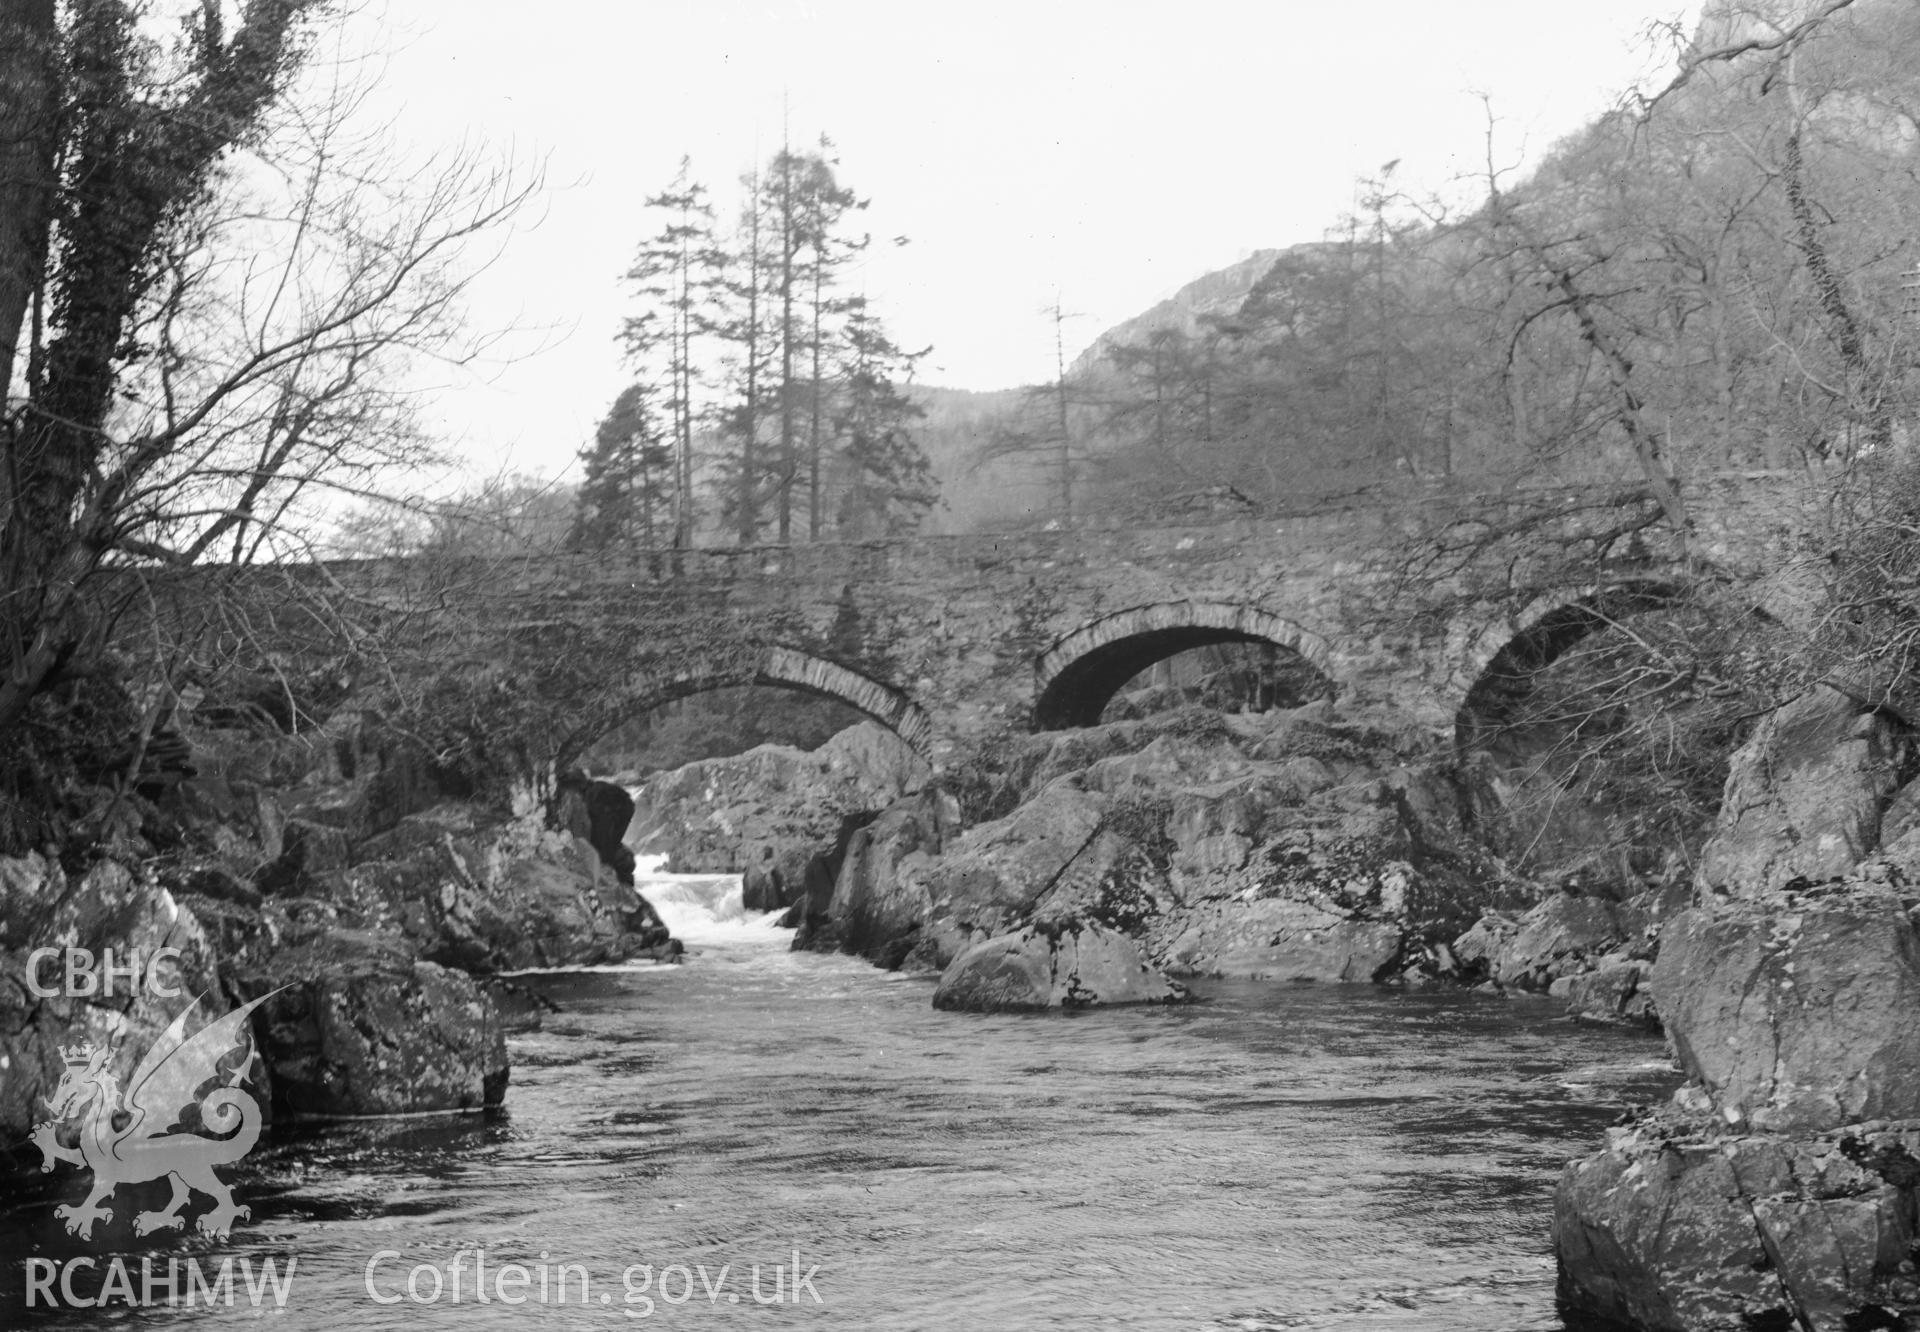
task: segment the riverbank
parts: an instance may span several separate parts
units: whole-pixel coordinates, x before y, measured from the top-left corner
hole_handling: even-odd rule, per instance
[[[838,1326],[943,1329],[1095,1322],[1119,1328],[1287,1328],[1454,1332],[1555,1327],[1552,1260],[1542,1227],[1555,1169],[1630,1101],[1662,1095],[1672,1082],[1657,1041],[1623,1030],[1570,1027],[1546,1000],[1237,981],[1199,982],[1203,1001],[1185,1007],[956,1018],[931,1009],[929,979],[882,972],[854,958],[789,952],[785,936],[723,904],[701,924],[699,897],[642,885],[690,948],[686,962],[522,977],[562,1010],[508,1039],[516,1076],[503,1113],[289,1130],[247,1160],[236,1187],[256,1212],[225,1252],[299,1258],[286,1316],[303,1332],[344,1332],[380,1318],[434,1316],[406,1296],[413,1268],[462,1269],[461,1321],[506,1328],[527,1311],[473,1300],[475,1256],[484,1249],[489,1279],[506,1264],[576,1263],[624,1309],[628,1267],[647,1264],[655,1316],[742,1329],[772,1316],[751,1302],[753,1264],[768,1295],[778,1268],[818,1269],[799,1303]],[[80,1254],[41,1205],[0,1212],[0,1251]],[[176,1239],[160,1237],[119,1246],[136,1258],[173,1252]],[[721,1294],[711,1304],[699,1278],[702,1264]]]

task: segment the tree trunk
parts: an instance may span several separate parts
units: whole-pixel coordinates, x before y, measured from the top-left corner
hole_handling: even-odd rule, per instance
[[[1797,123],[1786,139],[1782,180],[1798,234],[1799,248],[1845,370],[1851,402],[1848,407],[1866,417],[1870,447],[1883,450],[1892,444],[1892,421],[1885,397],[1869,364],[1864,337],[1845,296],[1843,286],[1829,259],[1805,186],[1805,169],[1800,128]]]
[[[0,0],[0,405],[11,387],[14,361],[27,310],[46,273],[48,230],[54,184],[59,90],[55,58],[55,0]]]
[[[316,0],[255,0],[230,43],[205,31],[194,82],[181,88],[177,107],[156,110],[137,86],[131,11],[103,2],[73,6],[64,36],[71,81],[64,122],[35,121],[50,92],[39,80],[52,78],[51,52],[33,39],[58,32],[52,0],[0,0],[0,79],[6,80],[0,127],[0,321],[10,352],[25,305],[18,292],[50,288],[58,325],[23,413],[0,435],[6,488],[0,513],[0,586],[7,592],[0,624],[6,674],[0,680],[0,735],[4,735],[91,630],[84,588],[115,539],[125,496],[171,447],[163,439],[103,466],[124,336],[151,279],[155,241],[164,225],[196,200],[219,156],[256,126],[291,64],[291,30]],[[53,270],[48,236],[56,132],[85,189],[61,218],[58,271]],[[20,125],[28,132],[19,143],[3,136]]]
[[[798,250],[798,233],[793,192],[791,156],[783,148],[781,189],[780,346],[778,497],[777,526],[779,544],[785,545],[790,541],[792,508],[792,486],[797,468],[795,416],[794,337],[794,291],[796,279],[795,262]]]

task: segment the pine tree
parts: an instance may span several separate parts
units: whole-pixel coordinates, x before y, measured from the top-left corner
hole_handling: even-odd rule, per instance
[[[822,369],[828,350],[828,319],[850,315],[853,304],[832,296],[838,270],[869,245],[869,236],[847,237],[838,233],[848,213],[865,209],[869,202],[837,184],[831,139],[821,135],[818,152],[809,159],[804,196],[806,225],[812,254],[807,270],[811,288],[811,372],[808,397],[810,409],[807,457],[809,539],[819,540],[826,517],[823,499],[825,433],[822,424],[827,407],[828,385]],[[862,316],[878,327],[861,302]]]
[[[808,536],[817,537],[825,520],[823,440],[831,403],[827,372],[846,307],[834,294],[837,272],[867,241],[842,235],[843,219],[867,204],[837,182],[830,141],[823,137],[818,150],[798,153],[783,147],[762,171],[744,179],[749,194],[741,215],[733,280],[727,288],[735,313],[720,325],[735,348],[735,404],[727,414],[727,425],[740,446],[726,466],[733,513],[748,516],[757,534],[762,506],[770,505],[776,540],[784,544],[793,538],[797,491],[805,477]],[[738,539],[744,544],[755,538],[742,518]]]
[[[673,539],[690,545],[698,528],[692,497],[699,486],[713,487],[719,524],[742,546],[768,538],[789,542],[802,522],[807,540],[841,527],[838,488],[861,476],[868,494],[852,508],[865,514],[876,476],[898,475],[901,495],[931,494],[926,476],[899,458],[845,457],[856,435],[867,451],[889,432],[870,422],[910,420],[904,399],[882,405],[874,385],[911,371],[911,361],[887,340],[874,314],[842,293],[843,271],[870,242],[847,224],[868,202],[840,182],[831,141],[823,135],[813,150],[782,149],[740,181],[744,193],[728,236],[717,236],[713,211],[685,161],[671,186],[646,202],[666,214],[663,224],[642,246],[629,274],[641,307],[625,324],[622,335],[664,420],[665,441],[672,451]],[[605,526],[583,506],[583,536]],[[922,512],[929,500],[900,502]]]
[[[765,413],[762,385],[768,352],[766,328],[762,311],[765,258],[762,239],[766,190],[757,169],[740,179],[747,196],[740,216],[739,241],[720,289],[728,306],[715,325],[719,336],[734,349],[730,354],[732,400],[716,413],[723,434],[735,441],[736,453],[722,463],[723,511],[731,518],[738,544],[751,545],[758,536],[762,480],[758,436]]]
[[[660,432],[650,400],[652,390],[640,383],[624,388],[597,429],[593,443],[579,454],[585,465],[585,476],[577,494],[575,516],[568,543],[575,550],[603,550],[630,543],[653,548],[675,510],[677,501],[673,480],[677,465],[673,443]]]
[[[850,303],[845,332],[847,348],[842,401],[833,422],[845,475],[835,522],[842,536],[895,535],[915,529],[938,497],[929,462],[910,427],[926,413],[903,392],[915,364],[927,352],[905,353],[892,341],[862,299]]]
[[[646,303],[640,313],[624,322],[622,337],[630,356],[667,383],[666,409],[673,452],[673,545],[690,546],[697,521],[694,503],[696,388],[702,378],[695,341],[716,332],[716,304],[724,262],[713,233],[713,212],[704,186],[692,180],[690,159],[684,157],[670,188],[646,199],[646,207],[666,213],[665,224],[643,244],[627,277]]]

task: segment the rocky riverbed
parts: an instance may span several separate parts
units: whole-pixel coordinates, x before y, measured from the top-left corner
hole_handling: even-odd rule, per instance
[[[1193,708],[1074,731],[1011,739],[990,768],[910,794],[837,839],[781,851],[810,872],[784,900],[801,931],[798,946],[855,952],[885,967],[943,972],[942,1004],[975,1007],[968,972],[991,973],[977,1006],[998,1008],[1177,998],[1179,979],[1198,976],[1419,985],[1447,981],[1562,992],[1596,1016],[1653,1021],[1639,986],[1655,904],[1550,889],[1512,875],[1475,832],[1476,817],[1496,796],[1414,726],[1389,713],[1347,716],[1325,701],[1292,709],[1233,716]],[[1080,959],[1096,957],[1103,984],[1089,983]],[[1016,987],[1008,970],[1017,956],[1026,987]],[[994,817],[966,821],[962,803]]]
[[[1916,1250],[1920,1153],[1920,810],[1914,746],[1899,722],[1821,689],[1767,717],[1734,760],[1716,831],[1688,876],[1611,887],[1527,881],[1498,858],[1485,831],[1499,815],[1499,784],[1392,712],[1344,713],[1329,701],[1249,716],[1187,708],[1074,731],[1013,738],[965,768],[932,775],[865,726],[810,754],[771,746],[650,778],[637,799],[578,777],[518,818],[439,788],[430,772],[343,716],[318,737],[208,731],[192,735],[192,772],[165,792],[143,832],[78,863],[38,854],[0,862],[0,944],[12,978],[42,949],[167,956],[174,989],[200,997],[193,1025],[257,998],[255,1077],[282,1116],[330,1117],[486,1108],[505,1095],[508,1027],[539,1020],[506,972],[672,957],[676,946],[628,876],[634,849],[671,854],[676,869],[742,872],[750,908],[784,911],[799,950],[844,953],[930,980],[933,1007],[965,1013],[1182,1003],[1204,982],[1307,981],[1542,994],[1584,1017],[1665,1033],[1689,1084],[1565,1170],[1553,1221],[1564,1307],[1626,1327],[1693,1329],[1892,1327],[1920,1313]],[[0,1126],[20,1144],[75,1040],[149,1045],[176,1009],[145,993],[40,995],[0,986]]]
[[[1576,1016],[1665,1031],[1689,1085],[1568,1170],[1559,1188],[1555,1233],[1565,1308],[1624,1326],[1680,1330],[1885,1327],[1920,1314],[1914,1262],[1920,1162],[1920,940],[1920,785],[1905,728],[1831,690],[1816,690],[1766,718],[1733,761],[1718,824],[1692,872],[1619,892],[1511,876],[1481,836],[1499,797],[1469,766],[1390,715],[1344,716],[1328,702],[1250,717],[1183,711],[1053,735],[1020,738],[958,783],[930,784],[836,833],[783,846],[781,895],[804,948],[853,952],[884,967],[937,972],[936,1007],[992,1011],[1180,1001],[1196,976],[1455,986],[1552,995]]]
[[[75,863],[39,853],[0,861],[0,1141],[21,1145],[64,1069],[62,1049],[88,1041],[144,1053],[190,997],[189,1033],[242,1003],[267,997],[255,1018],[254,1085],[270,1090],[273,1113],[294,1118],[480,1109],[501,1102],[508,1080],[502,972],[671,955],[673,945],[651,907],[609,867],[587,839],[555,828],[537,813],[515,819],[446,797],[418,767],[381,750],[355,717],[341,716],[322,734],[299,738],[259,731],[190,731],[189,772],[159,798],[144,829]],[[161,958],[160,973],[104,991],[107,955],[121,960]],[[68,980],[63,959],[85,955],[94,967]]]

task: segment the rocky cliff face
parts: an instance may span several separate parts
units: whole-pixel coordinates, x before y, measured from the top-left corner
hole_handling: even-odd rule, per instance
[[[1703,858],[1696,901],[1665,924],[1648,981],[1675,1052],[1691,1080],[1668,1106],[1613,1134],[1605,1150],[1568,1166],[1557,1193],[1555,1228],[1563,1301],[1572,1308],[1639,1328],[1699,1332],[1769,1327],[1827,1330],[1908,1326],[1920,1313],[1914,1244],[1920,1205],[1920,895],[1904,862],[1916,795],[1905,785],[1908,740],[1901,725],[1830,690],[1816,689],[1769,716],[1735,759],[1717,834]]]
[[[1109,347],[1137,342],[1157,330],[1173,330],[1190,335],[1198,329],[1201,318],[1208,315],[1229,315],[1238,311],[1245,298],[1284,250],[1276,249],[1257,250],[1244,259],[1189,282],[1170,297],[1101,333],[1068,367],[1071,375],[1096,374]]]

